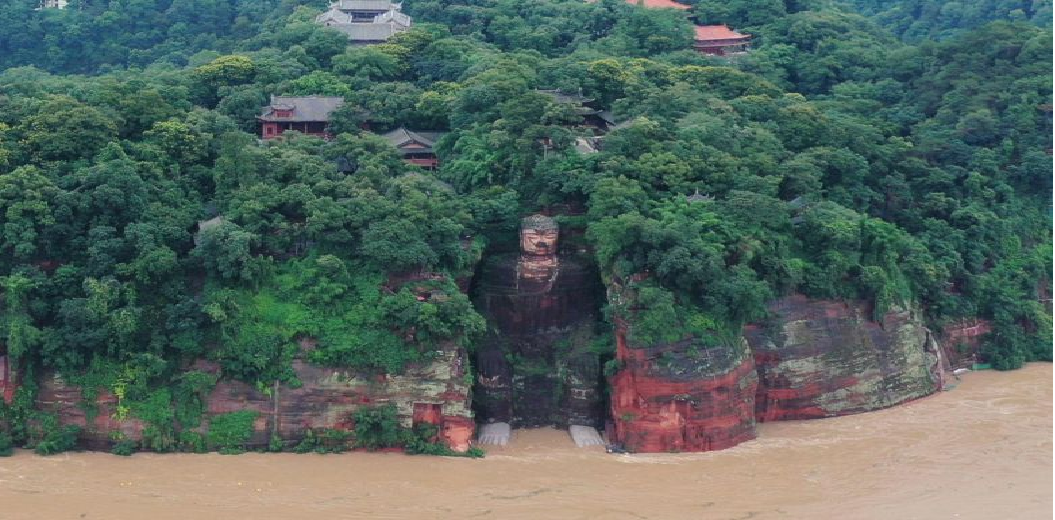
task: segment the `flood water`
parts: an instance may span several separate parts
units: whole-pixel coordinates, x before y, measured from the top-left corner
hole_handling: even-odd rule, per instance
[[[338,455],[250,454],[238,456],[141,454],[126,458],[100,453],[77,453],[44,458],[25,452],[0,460],[0,519],[209,519],[388,518],[585,519],[1016,519],[1052,518],[1052,364],[1032,364],[1019,371],[970,373],[954,390],[893,409],[838,419],[762,424],[758,439],[726,451],[698,454],[609,455],[598,449],[577,449],[564,432],[542,429],[517,432],[510,447],[491,449],[483,460],[358,453]]]

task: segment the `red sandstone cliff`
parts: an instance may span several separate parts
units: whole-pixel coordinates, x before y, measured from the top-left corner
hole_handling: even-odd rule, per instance
[[[464,377],[465,355],[464,350],[453,348],[445,351],[430,363],[409,367],[405,374],[365,377],[342,370],[320,367],[297,360],[292,367],[303,385],[295,389],[282,386],[271,389],[270,396],[240,381],[221,379],[205,399],[205,419],[202,431],[207,430],[208,418],[218,414],[250,409],[259,413],[250,445],[266,446],[273,431],[286,441],[299,441],[310,428],[353,429],[352,416],[359,407],[394,403],[404,426],[425,422],[440,426],[440,438],[456,451],[467,451],[474,431],[474,423],[469,405],[469,388]],[[135,418],[114,419],[118,399],[104,390],[94,402],[98,412],[90,425],[86,420],[81,389],[65,382],[55,374],[48,374],[41,382],[38,401],[39,409],[57,413],[62,424],[73,424],[84,428],[81,441],[90,448],[106,448],[115,432],[120,432],[127,438],[139,440],[145,425]],[[199,362],[194,368],[207,372],[219,373],[219,368],[213,363]]]
[[[753,361],[744,344],[727,347],[714,347],[693,354],[691,347],[692,339],[673,344],[642,348],[631,347],[627,342],[625,326],[620,326],[616,332],[617,350],[616,358],[622,367],[611,379],[612,390],[611,407],[615,441],[636,452],[705,451],[724,449],[755,438],[754,404],[757,382]]]
[[[973,364],[979,361],[979,354],[983,337],[991,331],[991,324],[988,320],[976,319],[967,319],[947,324],[941,328],[939,338],[950,369],[964,368],[971,368]]]
[[[13,400],[15,391],[18,386],[16,379],[16,372],[12,366],[8,356],[6,354],[6,348],[0,344],[0,401],[6,404],[10,404]]]
[[[792,295],[772,302],[769,307],[773,317],[769,322],[745,327],[745,334],[752,350],[759,377],[756,407],[758,421],[818,418],[851,414],[887,407],[927,395],[941,388],[940,350],[914,311],[895,309],[888,312],[878,321],[873,321],[871,307],[863,302],[816,300],[800,295]]]

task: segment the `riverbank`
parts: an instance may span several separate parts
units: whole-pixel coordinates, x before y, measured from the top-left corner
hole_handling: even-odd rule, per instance
[[[1052,507],[1052,364],[1035,363],[1015,372],[969,372],[955,390],[895,408],[842,418],[762,424],[759,438],[725,451],[688,454],[608,455],[600,447],[577,449],[565,432],[546,429],[518,431],[509,447],[491,449],[481,460],[361,453],[338,455],[248,454],[238,456],[137,454],[126,458],[103,453],[73,453],[41,458],[25,450],[0,461],[0,516],[6,520],[254,518],[258,519],[343,518],[384,519],[465,518],[524,519],[782,519],[813,518],[867,519],[935,519],[1050,518]]]

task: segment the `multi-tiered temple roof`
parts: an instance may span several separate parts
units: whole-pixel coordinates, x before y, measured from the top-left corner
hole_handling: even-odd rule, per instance
[[[402,4],[390,2],[389,0],[341,0],[331,4],[329,10],[317,16],[315,22],[345,33],[352,44],[368,44],[384,42],[397,33],[407,30],[412,24],[412,18],[401,12]]]

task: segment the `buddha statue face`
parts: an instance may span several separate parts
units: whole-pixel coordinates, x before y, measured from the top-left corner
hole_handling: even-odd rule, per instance
[[[520,236],[520,244],[521,252],[526,255],[547,256],[556,254],[559,231],[555,219],[541,215],[533,215],[522,220]]]

